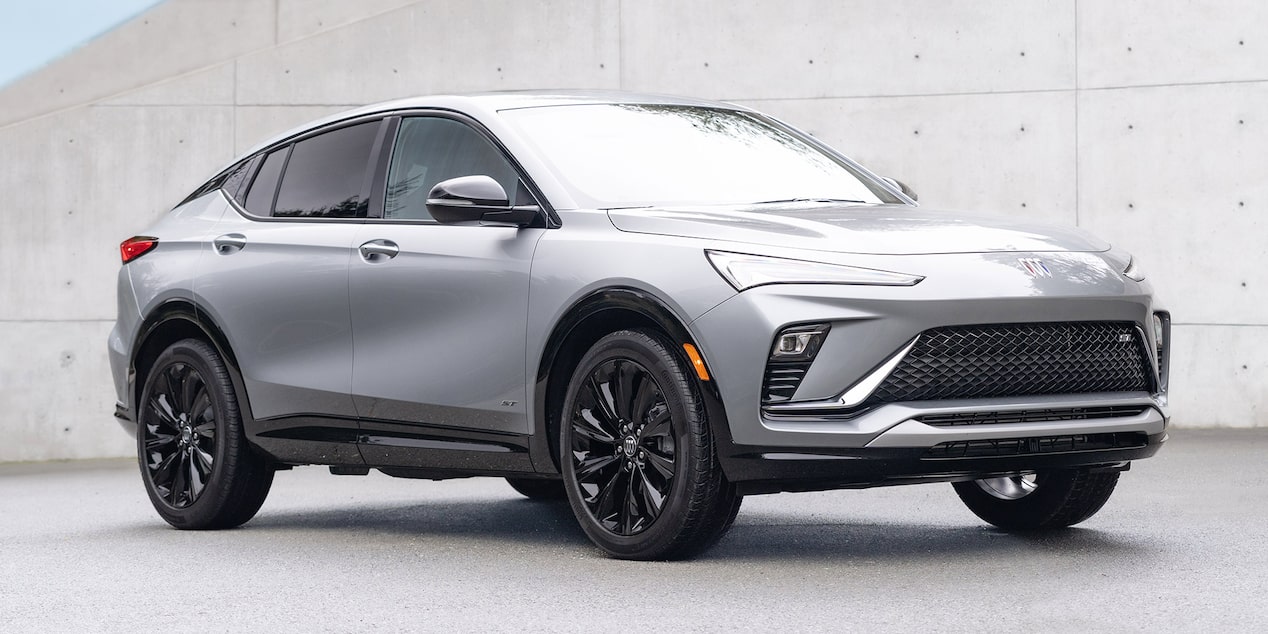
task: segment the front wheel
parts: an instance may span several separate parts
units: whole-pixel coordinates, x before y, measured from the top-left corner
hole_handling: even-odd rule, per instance
[[[719,465],[703,402],[685,361],[657,333],[628,329],[603,337],[587,352],[576,367],[566,393],[561,424],[561,467],[570,504],[582,527],[593,542],[612,556],[628,559],[677,559],[689,557],[709,547],[728,529],[741,502],[734,486],[726,480]]]
[[[237,397],[226,366],[216,349],[202,340],[188,339],[176,342],[159,355],[146,378],[138,416],[138,454],[143,483],[158,514],[172,526],[183,529],[232,528],[248,521],[261,507],[271,486],[274,470],[264,458],[252,452],[245,437]]]
[[[1052,529],[1068,527],[1088,519],[1102,508],[1113,492],[1119,477],[1119,472],[1092,472],[1086,469],[1044,471],[953,483],[955,490],[966,506],[981,519],[1000,528],[1017,531]]]

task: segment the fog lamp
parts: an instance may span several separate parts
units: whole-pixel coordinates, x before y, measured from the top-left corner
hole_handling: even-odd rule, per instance
[[[788,328],[777,334],[771,355],[772,360],[785,361],[813,359],[821,346],[829,329],[828,324],[814,324]]]

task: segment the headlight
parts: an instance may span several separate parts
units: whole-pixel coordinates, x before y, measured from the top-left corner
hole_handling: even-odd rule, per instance
[[[920,276],[863,268],[781,258],[706,250],[706,255],[716,270],[735,288],[740,291],[761,285],[794,283],[896,286],[913,286],[925,278]]]
[[[1138,282],[1144,281],[1145,276],[1138,264],[1138,260],[1134,256],[1129,258],[1128,264],[1123,273],[1124,276]]]

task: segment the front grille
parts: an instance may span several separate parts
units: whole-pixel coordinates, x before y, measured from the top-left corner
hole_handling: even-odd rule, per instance
[[[952,459],[1018,456],[1103,450],[1140,448],[1147,445],[1147,435],[1141,432],[1122,432],[1116,433],[1088,434],[1027,438],[944,442],[931,448],[925,454],[925,459]]]
[[[1150,387],[1149,361],[1138,329],[1132,322],[1055,322],[943,327],[924,331],[908,354],[867,400],[866,404],[913,401],[1055,394],[1144,391]]]
[[[1011,411],[998,411],[932,414],[916,417],[918,421],[931,426],[948,427],[969,425],[1046,422],[1128,417],[1139,415],[1145,408],[1137,406],[1105,406],[1097,407]]]

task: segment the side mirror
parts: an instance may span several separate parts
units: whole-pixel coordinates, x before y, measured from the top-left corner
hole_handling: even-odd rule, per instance
[[[919,199],[918,198],[917,194],[906,184],[896,179],[888,177],[883,177],[884,180],[899,190],[905,195],[914,201]]]
[[[488,175],[472,175],[445,180],[435,185],[429,193],[426,203],[427,210],[435,220],[444,224],[470,224],[525,227],[535,223],[539,217],[540,209],[537,205],[513,206],[501,185]]]

